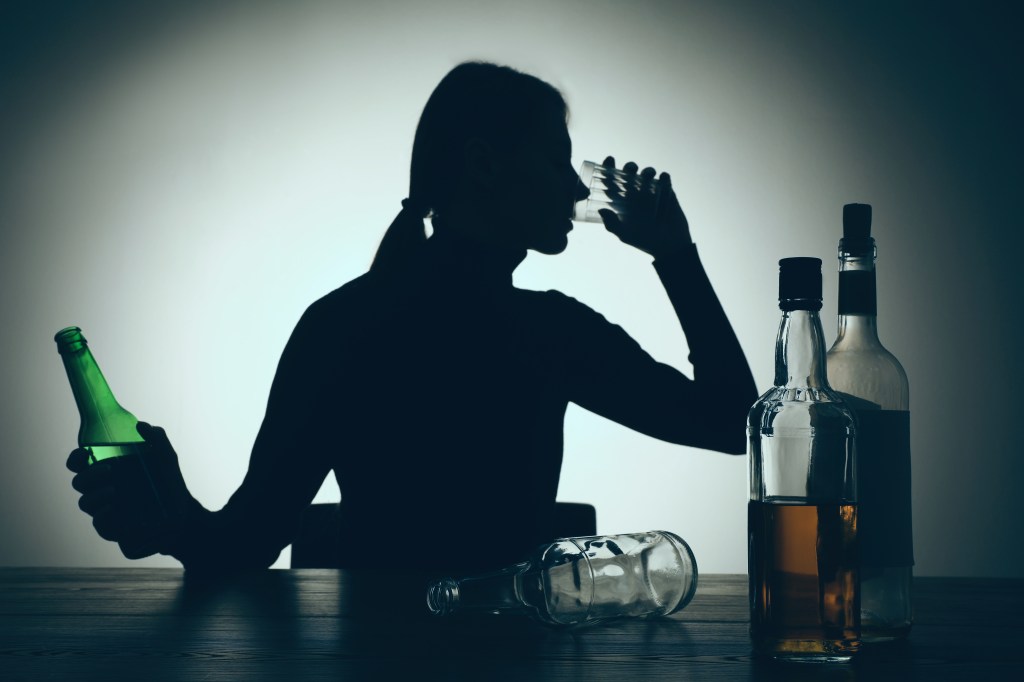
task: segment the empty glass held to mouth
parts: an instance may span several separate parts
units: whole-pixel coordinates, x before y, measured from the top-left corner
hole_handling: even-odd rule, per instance
[[[620,169],[606,167],[587,160],[582,165],[579,175],[581,184],[589,190],[589,196],[575,203],[572,221],[602,223],[603,221],[599,213],[600,209],[609,209],[615,212],[622,221],[652,220],[656,214],[661,192],[661,184],[657,177],[646,177],[638,173],[628,173]]]

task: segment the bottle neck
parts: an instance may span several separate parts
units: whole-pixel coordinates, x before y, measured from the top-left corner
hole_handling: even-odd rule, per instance
[[[824,336],[818,312],[809,310],[784,311],[776,345],[776,362],[775,385],[780,387],[795,388],[827,388],[825,349]]]
[[[852,254],[841,249],[839,253],[839,294],[837,343],[852,343],[858,345],[878,345],[877,322],[877,306],[874,247],[870,253]]]
[[[838,319],[838,327],[836,345],[873,346],[880,345],[877,328],[877,318],[873,315],[847,315],[839,314]]]
[[[75,349],[61,350],[61,356],[78,409],[83,418],[87,415],[99,416],[115,409],[121,409],[88,347],[83,344]]]
[[[118,403],[80,331],[69,328],[58,333],[56,341],[78,409],[81,421],[78,438],[79,446],[106,445],[142,442],[135,427],[138,420]]]
[[[448,615],[455,612],[518,611],[531,611],[530,607],[521,596],[517,583],[522,573],[530,567],[529,562],[524,562],[492,573],[464,578],[460,580],[448,578],[435,582],[428,588],[427,601],[429,610],[436,615]]]

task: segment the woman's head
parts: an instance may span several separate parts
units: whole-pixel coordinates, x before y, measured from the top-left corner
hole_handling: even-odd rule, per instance
[[[410,196],[428,206],[435,215],[443,215],[453,200],[466,164],[466,146],[474,141],[483,142],[497,153],[507,155],[540,126],[558,120],[564,123],[567,117],[567,107],[560,93],[546,82],[508,67],[488,63],[471,62],[458,65],[444,77],[430,96],[421,116],[414,141],[410,178]]]
[[[463,229],[467,220],[479,223],[485,215],[487,223],[476,226],[506,240],[519,227],[524,247],[554,253],[563,250],[578,179],[570,161],[571,149],[566,125],[567,105],[557,89],[540,79],[504,66],[480,62],[469,62],[458,65],[443,78],[430,96],[421,116],[415,136],[410,174],[410,193],[402,242],[395,233],[399,225],[393,224],[382,243],[375,266],[389,246],[424,239],[421,222],[417,235],[414,222],[431,215],[436,229]]]

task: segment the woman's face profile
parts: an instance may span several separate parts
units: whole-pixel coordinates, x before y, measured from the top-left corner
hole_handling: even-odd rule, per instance
[[[502,212],[509,217],[507,228],[511,240],[518,242],[517,246],[547,254],[559,254],[567,247],[567,233],[573,229],[571,219],[574,203],[589,193],[582,186],[571,159],[571,141],[565,120],[560,113],[541,116],[526,134],[511,156],[505,196],[508,203]]]

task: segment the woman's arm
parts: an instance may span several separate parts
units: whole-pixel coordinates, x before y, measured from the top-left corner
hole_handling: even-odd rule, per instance
[[[691,390],[695,393],[692,410],[698,414],[706,427],[706,435],[712,442],[705,447],[735,454],[744,454],[746,447],[745,425],[747,413],[758,396],[756,385],[743,351],[699,258],[696,247],[692,245],[675,253],[664,255],[653,262],[679,320],[690,350],[689,359],[693,367],[693,380]]]
[[[79,506],[93,517],[93,523],[102,538],[118,542],[127,558],[141,558],[158,552],[176,557],[189,571],[221,573],[269,566],[294,536],[300,514],[312,500],[330,468],[322,435],[325,431],[320,417],[325,411],[319,364],[322,360],[317,332],[307,313],[296,328],[283,353],[270,394],[266,415],[251,454],[249,469],[242,484],[221,511],[208,511],[189,493],[181,474],[176,453],[163,430],[140,422],[139,432],[147,442],[146,462],[163,501],[165,516],[159,519],[142,519],[125,505],[130,498],[118,480],[116,468],[103,462],[87,465],[88,452],[78,449],[69,456],[68,467],[77,473],[72,484],[82,495]]]
[[[198,507],[186,521],[179,545],[170,552],[190,570],[218,571],[227,569],[269,566],[294,537],[300,515],[313,499],[330,469],[325,415],[329,412],[325,379],[328,374],[323,366],[327,358],[314,304],[298,323],[282,354],[271,389],[265,417],[253,447],[247,472],[242,484],[220,511],[210,512]]]
[[[673,368],[653,360],[627,333],[584,306],[577,304],[572,334],[579,335],[572,346],[575,359],[570,399],[584,407],[644,433],[668,441],[736,454],[745,453],[745,421],[748,409],[757,397],[757,389],[745,357],[690,238],[689,226],[666,174],[661,174],[662,192],[657,218],[651,223],[621,222],[613,212],[602,212],[606,227],[623,241],[654,256],[654,265],[676,313],[689,346],[694,373],[692,381]],[[623,167],[628,172],[637,172],[635,163]],[[642,173],[653,176],[655,170],[648,168]],[[605,165],[614,165],[614,159],[607,157]]]
[[[694,246],[690,251],[655,262],[687,338],[693,370],[692,380],[671,366],[656,361],[625,331],[585,305],[569,298],[562,302],[560,316],[566,330],[568,399],[584,408],[650,436],[670,442],[735,454],[746,452],[745,423],[748,411],[758,394],[743,352],[698,260]]]

